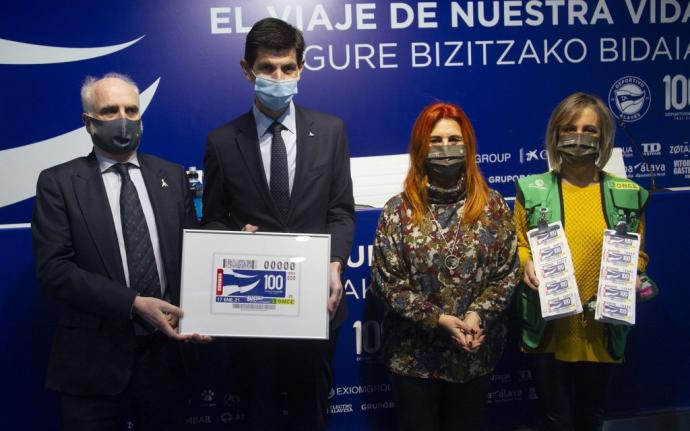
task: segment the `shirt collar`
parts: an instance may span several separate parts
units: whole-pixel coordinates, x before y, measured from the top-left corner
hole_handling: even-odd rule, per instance
[[[114,160],[98,147],[94,146],[94,152],[97,160],[98,160],[101,173],[105,172],[111,168],[114,165],[121,162]],[[140,165],[138,161],[137,152],[135,151],[125,163],[130,163],[140,169]]]
[[[260,111],[256,104],[253,104],[252,108],[258,132],[260,138],[267,133],[271,133],[270,128],[274,121],[280,122],[284,128],[294,134],[296,134],[296,126],[295,107],[293,102],[291,101],[283,114],[276,120],[274,120]]]

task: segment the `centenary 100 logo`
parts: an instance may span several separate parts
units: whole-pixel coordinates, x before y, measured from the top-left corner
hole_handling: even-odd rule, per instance
[[[651,96],[649,88],[643,80],[634,76],[626,76],[615,81],[610,90],[608,100],[610,109],[617,118],[627,122],[633,122],[638,120],[644,116],[649,108],[651,100]]]

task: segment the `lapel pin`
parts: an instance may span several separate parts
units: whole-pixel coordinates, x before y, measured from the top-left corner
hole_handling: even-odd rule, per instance
[[[308,136],[312,137],[315,136],[313,132],[311,131],[310,130]]]
[[[168,185],[164,178],[161,178],[161,187],[163,188],[167,188],[168,186]]]

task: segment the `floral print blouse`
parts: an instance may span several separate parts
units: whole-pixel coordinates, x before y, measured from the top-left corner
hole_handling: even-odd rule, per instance
[[[374,246],[374,260],[372,264],[372,292],[384,302],[386,308],[383,325],[385,359],[389,370],[397,374],[422,378],[440,379],[452,382],[465,382],[492,372],[502,353],[506,334],[507,309],[518,280],[519,261],[516,254],[517,241],[510,211],[499,192],[490,190],[483,216],[471,226],[461,225],[458,221],[465,203],[465,196],[458,189],[446,190],[428,186],[430,209],[434,217],[427,213],[421,225],[411,223],[412,212],[400,193],[386,203],[378,222]],[[474,311],[480,316],[486,338],[478,351],[471,353],[459,349],[445,330],[437,325],[440,314],[448,314],[463,318],[468,311]],[[458,266],[451,270],[443,263],[457,240],[453,254],[459,259]]]

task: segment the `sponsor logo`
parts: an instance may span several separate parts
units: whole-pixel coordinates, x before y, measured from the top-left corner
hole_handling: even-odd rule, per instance
[[[335,396],[335,392],[336,393],[334,388],[332,387],[329,392],[328,398],[329,400],[331,399]]]
[[[651,103],[651,94],[648,85],[640,78],[633,76],[625,76],[614,82],[609,91],[608,103],[611,110],[616,117],[626,122],[633,122],[642,118],[648,110]]]
[[[518,381],[523,382],[527,381],[531,381],[532,379],[531,371],[527,369],[523,369],[518,371]]]
[[[656,177],[664,177],[666,172],[666,165],[663,163],[647,163],[641,162],[631,166],[625,167],[628,174],[632,173],[634,178],[645,178],[653,176]]]
[[[680,145],[671,145],[669,148],[669,154],[674,155],[685,155],[690,154],[690,146],[687,141]]]
[[[228,393],[224,396],[223,404],[227,407],[233,407],[238,405],[240,401],[240,397],[232,393]]]
[[[370,403],[366,403],[361,405],[361,410],[364,411],[382,409],[391,409],[395,407],[395,403],[392,401],[383,401],[385,402]]]
[[[492,383],[497,382],[503,384],[510,384],[512,380],[510,373],[504,373],[502,374],[496,374],[492,375],[491,379],[490,379]]]
[[[518,174],[520,175],[499,175],[489,176],[487,181],[491,184],[512,183],[513,183],[522,178],[526,176],[522,174]]]
[[[220,418],[221,422],[227,424],[232,422],[233,421],[233,417],[232,413],[228,412],[223,412],[222,414],[221,412]]]
[[[223,404],[226,410],[221,413],[220,417],[220,421],[226,424],[241,421],[245,419],[244,414],[240,409],[240,397],[233,393],[226,393],[223,398]]]
[[[509,389],[504,388],[494,391],[490,391],[488,394],[488,402],[493,404],[494,403],[499,403],[508,402],[519,401],[523,399],[523,393],[522,389]]]
[[[664,84],[664,97],[665,117],[675,121],[680,120],[690,120],[690,99],[688,91],[690,84],[690,77],[680,74],[675,75],[665,75],[662,81]]]
[[[206,389],[206,390],[201,391],[200,395],[201,399],[205,402],[212,402],[215,395],[214,391],[210,389]]]
[[[615,182],[613,183],[613,187],[614,189],[623,190],[638,190],[639,186],[633,183],[623,182]]]
[[[622,147],[622,156],[625,158],[629,158],[633,157],[634,153],[633,148],[632,146],[625,146],[627,147]]]
[[[545,189],[545,184],[543,180],[541,179],[536,179],[535,181],[527,185],[529,186],[526,187],[530,188],[534,188],[542,190]]]
[[[391,392],[391,385],[388,383],[377,383],[379,384],[360,385],[345,387],[339,387],[335,389],[335,395],[339,396],[365,394],[383,392]]]
[[[186,418],[185,423],[191,425],[211,424],[213,423],[211,417],[212,416],[206,415],[204,416],[191,416]]]
[[[504,153],[493,153],[477,154],[475,155],[476,163],[481,164],[493,164],[504,163],[508,162],[511,158],[511,153],[506,152]]]
[[[521,164],[528,163],[536,161],[542,161],[547,160],[547,151],[544,149],[530,149],[520,148],[519,153],[519,160]]]
[[[644,156],[656,156],[661,155],[661,144],[659,143],[643,143],[639,144],[641,145],[643,152]]]
[[[379,384],[374,384],[345,387],[338,388],[336,391],[337,395],[351,395],[371,393],[384,392],[391,392],[391,385],[388,383],[381,383]]]
[[[350,413],[354,412],[353,411],[353,405],[351,404],[335,404],[329,406],[329,414]]]
[[[245,420],[245,418],[244,413],[240,412],[237,412],[225,411],[221,413],[220,418],[221,422],[226,424],[234,422],[240,422]]]
[[[681,175],[686,178],[690,178],[690,159],[674,159],[673,162],[673,171],[674,175]]]
[[[216,406],[216,402],[214,401],[215,393],[212,389],[205,389],[200,392],[200,399],[199,406],[207,408],[214,407]]]

